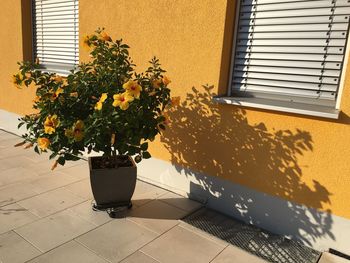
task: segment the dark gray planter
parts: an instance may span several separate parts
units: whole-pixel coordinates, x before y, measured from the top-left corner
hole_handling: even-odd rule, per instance
[[[103,209],[114,208],[122,206],[127,206],[131,207],[131,199],[135,189],[136,184],[137,172],[137,168],[135,163],[132,158],[128,156],[132,166],[126,167],[96,169],[93,164],[95,158],[102,158],[100,157],[89,157],[90,181],[93,194],[96,203],[95,208],[98,209]]]

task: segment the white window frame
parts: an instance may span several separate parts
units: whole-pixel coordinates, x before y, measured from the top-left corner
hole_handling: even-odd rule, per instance
[[[62,76],[68,76],[71,70],[75,70],[79,64],[79,0],[57,0],[48,4],[59,5],[62,3],[71,3],[74,8],[74,18],[72,24],[73,31],[76,35],[71,41],[73,51],[67,51],[67,53],[73,53],[71,61],[72,61],[71,66],[65,66],[64,63],[57,62],[52,64],[48,63],[44,63],[39,59],[40,70],[46,72],[51,73],[55,73]],[[32,45],[33,49],[32,51],[34,62],[38,57],[38,47],[37,42],[38,42],[36,25],[37,26],[36,15],[36,0],[31,0],[32,8],[32,28],[33,32],[32,35]],[[52,47],[50,51],[52,56],[56,56],[59,61],[60,52],[66,52],[61,50],[60,49],[57,53],[57,49],[64,48],[59,46],[60,47]],[[45,46],[44,39],[42,39],[42,45],[41,52],[42,56],[45,56]],[[70,55],[64,54],[65,57],[69,57]],[[57,26],[57,31],[61,31],[60,30]],[[63,34],[59,36],[64,37]],[[43,30],[43,25],[41,29]],[[51,35],[54,37],[56,35]],[[61,7],[64,9],[64,6]],[[75,10],[77,13],[76,15]]]
[[[240,13],[240,8],[241,0],[236,0],[236,7],[235,20],[231,55],[231,59],[229,77],[229,81],[227,89],[227,96],[216,96],[213,100],[218,103],[229,104],[246,107],[267,110],[299,114],[325,118],[338,119],[340,111],[341,101],[342,96],[345,85],[346,74],[349,61],[350,51],[350,33],[348,33],[348,37],[346,41],[346,49],[344,53],[344,56],[337,97],[334,108],[304,103],[299,103],[280,100],[245,97],[234,97],[232,94],[232,87],[235,61],[236,45]]]

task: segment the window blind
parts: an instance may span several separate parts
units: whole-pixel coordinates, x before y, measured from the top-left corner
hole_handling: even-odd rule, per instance
[[[70,70],[75,69],[79,62],[79,21],[78,0],[33,0],[33,14],[34,36],[34,56],[39,59],[41,67],[48,71],[64,74],[68,74]]]
[[[278,99],[290,101],[303,102],[329,106],[334,105],[337,97],[349,30],[350,0],[241,0],[238,13],[239,14],[234,56],[231,92],[233,96],[247,96]]]

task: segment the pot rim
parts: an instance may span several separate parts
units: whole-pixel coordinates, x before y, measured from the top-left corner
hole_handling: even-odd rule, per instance
[[[103,157],[101,156],[92,156],[88,157],[88,163],[90,172],[91,171],[111,169],[129,168],[134,168],[134,167],[136,168],[137,166],[133,158],[129,155],[116,155],[116,157],[121,156],[127,156],[130,161],[131,161],[132,165],[132,166],[125,167],[109,168],[99,168],[93,169],[92,166],[92,159],[99,158]]]

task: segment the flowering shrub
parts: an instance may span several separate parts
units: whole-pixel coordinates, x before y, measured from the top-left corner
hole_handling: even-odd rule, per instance
[[[113,160],[113,156],[120,155],[133,155],[136,162],[152,157],[148,151],[148,141],[152,141],[165,127],[166,119],[166,109],[171,103],[169,86],[170,80],[163,75],[165,71],[161,69],[158,59],[154,58],[150,61],[150,67],[143,73],[136,73],[128,51],[129,47],[120,40],[114,41],[102,30],[97,30],[95,34],[84,37],[84,47],[90,49],[91,62],[80,64],[79,69],[65,77],[52,73],[41,71],[37,63],[32,64],[28,62],[19,63],[19,73],[13,76],[13,82],[19,88],[23,86],[36,88],[36,97],[33,108],[37,110],[37,114],[27,115],[20,119],[20,126],[25,125],[28,131],[23,137],[25,142],[29,143],[37,153],[52,151],[50,158],[55,158],[59,164],[63,165],[68,160],[78,160],[80,155],[86,150],[91,151],[102,152],[106,162]]]

